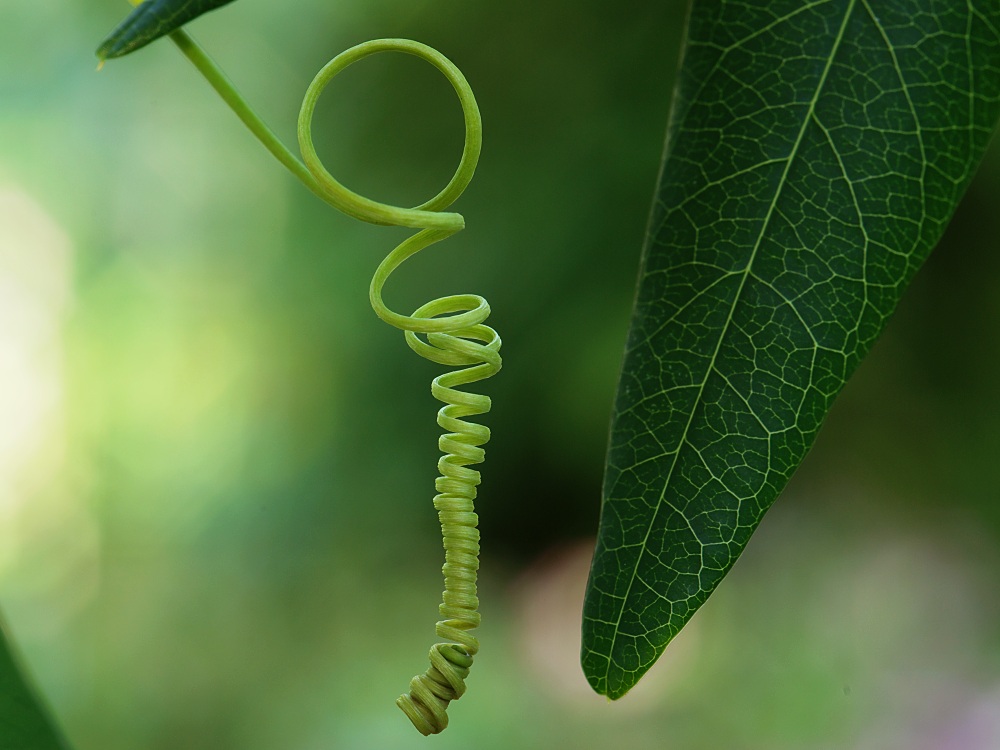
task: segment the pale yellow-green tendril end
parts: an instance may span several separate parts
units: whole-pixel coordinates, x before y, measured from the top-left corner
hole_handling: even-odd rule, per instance
[[[459,368],[433,379],[432,394],[445,405],[436,418],[445,433],[438,442],[442,452],[434,502],[441,523],[446,559],[443,569],[445,587],[436,634],[446,641],[430,648],[430,669],[411,680],[409,690],[396,703],[423,735],[441,732],[448,725],[447,706],[465,693],[465,682],[480,642],[468,632],[479,625],[477,587],[479,539],[474,503],[480,473],[467,467],[484,461],[483,446],[491,436],[488,428],[463,419],[488,412],[492,403],[488,397],[455,389],[490,377],[501,368],[500,337],[484,323],[491,311],[485,299],[477,295],[455,295],[432,300],[408,316],[392,312],[383,302],[382,289],[390,274],[408,257],[464,228],[462,215],[443,211],[463,193],[474,173],[481,148],[481,120],[475,98],[464,76],[447,58],[426,45],[406,40],[391,39],[366,42],[342,53],[324,67],[309,86],[299,115],[298,134],[303,160],[325,199],[343,212],[367,222],[421,229],[391,252],[378,267],[370,285],[370,302],[380,318],[404,331],[407,344],[420,355],[437,363]],[[437,67],[454,87],[461,104],[465,121],[465,142],[461,161],[452,179],[438,195],[418,207],[406,209],[375,202],[351,191],[332,178],[317,156],[311,136],[311,121],[317,98],[330,80],[345,68],[368,55],[385,51],[397,51],[415,55]]]

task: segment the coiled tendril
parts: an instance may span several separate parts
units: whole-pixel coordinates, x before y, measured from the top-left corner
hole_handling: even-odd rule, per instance
[[[478,566],[479,534],[474,504],[481,473],[468,467],[484,461],[484,445],[490,438],[489,428],[464,419],[490,411],[491,398],[455,388],[491,377],[501,366],[499,335],[485,323],[491,311],[486,299],[478,295],[453,295],[430,301],[408,316],[390,311],[382,299],[382,289],[390,274],[408,257],[464,228],[462,215],[443,211],[463,193],[474,173],[481,147],[481,120],[475,98],[464,76],[447,58],[428,46],[408,40],[388,39],[365,42],[338,55],[319,72],[308,88],[299,115],[298,138],[305,165],[322,190],[322,196],[338,209],[363,221],[421,229],[393,250],[378,267],[370,285],[370,301],[379,318],[404,331],[407,344],[418,354],[436,363],[461,368],[433,378],[432,395],[446,405],[438,411],[437,422],[445,432],[438,441],[442,452],[434,502],[441,523],[446,559],[443,569],[445,586],[436,633],[446,641],[430,648],[430,669],[410,680],[409,691],[396,702],[423,735],[441,732],[448,725],[447,706],[466,692],[465,681],[480,644],[469,632],[480,624],[476,583]],[[357,195],[337,182],[318,159],[311,136],[311,122],[316,101],[330,80],[349,65],[369,55],[384,51],[397,51],[415,55],[437,67],[454,87],[462,106],[465,122],[465,142],[461,161],[452,179],[438,195],[416,208],[406,209],[382,204]]]
[[[407,258],[465,228],[461,214],[443,211],[463,193],[475,171],[481,148],[481,118],[475,98],[464,76],[445,56],[427,45],[399,38],[368,41],[343,52],[322,68],[306,90],[298,120],[298,140],[304,162],[300,162],[253,110],[224,73],[183,30],[175,26],[157,27],[156,34],[170,33],[170,37],[262,144],[313,192],[335,208],[358,219],[375,224],[400,226],[421,230],[394,249],[377,268],[370,286],[370,301],[378,317],[404,331],[406,343],[418,354],[436,363],[459,368],[432,380],[432,395],[445,404],[436,418],[445,433],[438,442],[442,451],[434,501],[441,523],[446,559],[443,569],[445,586],[436,633],[446,641],[431,647],[429,670],[410,681],[410,690],[396,702],[423,735],[441,732],[448,724],[446,708],[465,692],[465,681],[480,643],[468,632],[480,624],[476,583],[478,566],[479,538],[474,502],[481,474],[470,466],[484,461],[483,445],[490,439],[490,429],[464,419],[490,411],[491,398],[456,389],[490,377],[501,368],[499,335],[485,323],[491,311],[485,298],[472,294],[446,296],[427,303],[408,316],[393,312],[383,303],[382,290],[390,274]],[[458,169],[442,191],[416,208],[401,208],[373,201],[349,190],[330,175],[317,155],[310,132],[315,103],[330,80],[354,62],[383,51],[405,52],[427,61],[443,73],[458,95],[465,121],[465,143]],[[138,30],[130,26],[111,35],[118,44],[129,44]],[[211,0],[211,7],[225,3]]]

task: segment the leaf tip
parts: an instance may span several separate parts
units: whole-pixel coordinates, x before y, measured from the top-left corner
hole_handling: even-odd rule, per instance
[[[609,703],[620,699],[626,695],[637,683],[649,666],[632,671],[624,669],[611,658],[607,656],[585,648],[581,655],[581,664],[585,676],[592,689],[599,695],[604,696]]]
[[[100,45],[97,49],[95,54],[102,64],[107,60],[120,57],[144,45],[144,43],[137,43],[133,40],[122,36],[116,28]]]
[[[110,35],[104,40],[96,50],[95,53],[99,61],[99,68],[109,59],[119,56],[114,49],[115,45],[115,35]]]

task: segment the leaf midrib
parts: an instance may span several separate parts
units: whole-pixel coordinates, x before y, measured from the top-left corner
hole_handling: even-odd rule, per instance
[[[683,432],[677,444],[674,456],[654,512],[651,517],[643,540],[640,546],[626,592],[622,598],[618,618],[614,625],[614,632],[608,654],[607,666],[604,676],[606,690],[615,648],[620,631],[620,624],[634,583],[637,578],[638,567],[645,552],[649,537],[661,509],[666,503],[665,496],[695,414],[704,394],[704,389],[715,367],[716,359],[727,334],[747,280],[751,274],[753,265],[763,239],[766,234],[777,203],[787,182],[788,173],[796,157],[835,58],[844,38],[844,32],[859,0],[850,0],[813,96],[803,118],[802,123],[756,240],[725,322],[722,327],[704,378],[700,385]],[[691,522],[682,514],[689,526]]]

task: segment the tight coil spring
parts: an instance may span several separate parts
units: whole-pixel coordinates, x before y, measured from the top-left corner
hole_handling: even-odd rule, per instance
[[[447,706],[466,691],[465,682],[480,642],[469,632],[480,624],[476,583],[478,570],[479,534],[474,504],[481,473],[469,467],[485,460],[484,444],[491,438],[489,428],[464,420],[490,411],[491,398],[456,389],[492,376],[501,368],[500,337],[485,322],[491,311],[486,299],[477,295],[454,295],[432,300],[408,316],[390,311],[382,301],[382,289],[388,277],[405,259],[465,228],[461,214],[441,211],[460,196],[473,176],[481,146],[481,120],[474,96],[464,76],[447,58],[428,46],[408,40],[386,39],[363,43],[337,56],[319,72],[307,90],[300,114],[298,134],[304,162],[326,200],[345,213],[370,223],[404,226],[421,230],[394,249],[377,268],[370,287],[370,301],[379,318],[404,331],[407,344],[427,360],[457,368],[432,380],[432,395],[446,405],[438,411],[437,422],[445,432],[438,441],[442,452],[434,502],[441,525],[445,552],[443,600],[435,633],[446,642],[435,644],[430,651],[430,669],[410,680],[409,691],[396,702],[423,735],[441,732],[448,725]],[[405,209],[371,201],[348,190],[331,176],[317,157],[311,137],[311,121],[316,101],[326,84],[347,66],[371,54],[385,51],[407,52],[431,63],[445,75],[458,95],[465,118],[465,142],[461,161],[451,181],[437,196],[416,208]]]
[[[462,215],[443,211],[465,191],[475,171],[481,147],[481,118],[475,98],[464,76],[450,61],[434,49],[414,41],[398,39],[375,40],[355,46],[330,61],[314,78],[304,97],[298,120],[298,139],[304,162],[299,162],[240,95],[226,75],[179,26],[210,9],[226,4],[230,0],[152,0],[144,3],[103,42],[97,53],[101,60],[126,54],[167,33],[262,144],[313,192],[338,210],[369,223],[407,227],[421,230],[393,250],[378,267],[370,286],[370,299],[377,316],[405,332],[406,341],[420,356],[447,366],[463,368],[434,378],[431,393],[446,405],[438,413],[437,423],[447,432],[438,441],[442,451],[434,501],[439,514],[446,553],[444,594],[437,634],[448,642],[436,644],[430,651],[431,668],[411,681],[409,694],[401,696],[396,702],[423,735],[441,732],[447,725],[447,705],[465,692],[465,681],[480,643],[468,631],[480,625],[476,581],[478,566],[479,538],[474,503],[480,473],[467,467],[484,461],[483,445],[490,439],[490,429],[463,419],[490,411],[490,398],[455,389],[490,377],[501,368],[499,335],[485,323],[491,311],[485,299],[477,295],[455,295],[432,300],[407,317],[390,311],[382,301],[382,289],[389,275],[408,257],[464,228]],[[384,51],[405,52],[429,62],[444,74],[458,95],[465,121],[465,143],[458,169],[442,191],[424,204],[408,209],[376,202],[354,193],[332,177],[317,157],[311,134],[312,117],[319,95],[334,76],[359,59]]]

